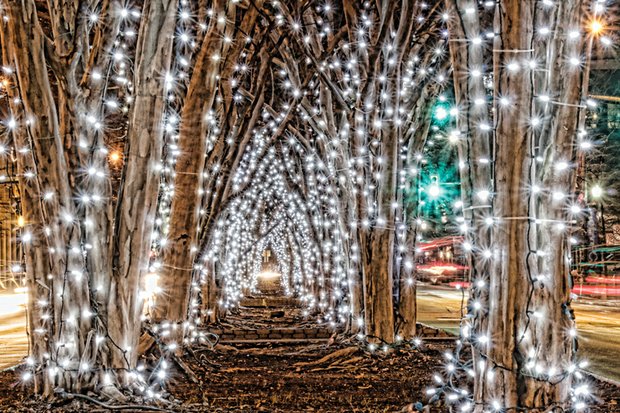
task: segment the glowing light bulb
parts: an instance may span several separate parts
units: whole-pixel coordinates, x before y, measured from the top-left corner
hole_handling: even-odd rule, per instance
[[[122,157],[121,153],[119,151],[115,150],[115,151],[110,152],[109,159],[112,163],[116,163],[120,161]]]
[[[476,193],[477,197],[482,201],[486,201],[488,200],[490,196],[490,192],[487,190],[481,190]]]
[[[594,35],[598,35],[599,34],[604,30],[604,26],[602,22],[600,20],[594,19],[589,23],[589,28],[590,32]]]

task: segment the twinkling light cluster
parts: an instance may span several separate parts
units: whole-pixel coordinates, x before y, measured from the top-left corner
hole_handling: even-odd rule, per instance
[[[201,186],[187,204],[199,218],[186,231],[195,235],[185,268],[191,289],[188,320],[160,320],[151,327],[165,353],[155,367],[142,365],[126,372],[130,382],[147,397],[161,397],[160,390],[171,369],[167,355],[189,342],[203,339],[199,307],[201,286],[213,272],[221,283],[220,305],[225,310],[237,305],[243,296],[255,291],[264,249],[274,250],[285,293],[299,298],[307,313],[332,326],[356,326],[360,339],[370,338],[375,315],[364,309],[364,294],[378,268],[390,265],[399,299],[403,288],[413,288],[414,243],[429,227],[418,209],[418,174],[425,161],[423,148],[431,123],[429,109],[449,82],[450,42],[462,42],[488,51],[497,35],[493,30],[480,31],[465,39],[453,39],[446,28],[454,17],[441,0],[408,2],[381,8],[369,1],[340,6],[321,1],[299,8],[295,1],[245,2],[234,0],[203,10],[190,0],[179,1],[174,38],[174,62],[169,72],[160,74],[167,101],[164,111],[164,153],[154,169],[162,175],[152,239],[150,272],[142,281],[141,293],[149,311],[168,293],[157,281],[168,273],[162,254],[168,247],[178,157],[193,150],[179,147],[181,121],[197,55],[208,49],[215,89],[201,107],[204,124],[195,129],[197,143],[206,143],[206,152],[197,151],[201,167],[192,173]],[[101,99],[90,102],[87,111],[77,114],[80,138],[74,143],[81,174],[74,188],[49,188],[22,130],[33,130],[37,115],[23,107],[17,94],[4,126],[18,138],[2,144],[14,145],[22,164],[22,179],[45,206],[46,216],[40,227],[26,224],[22,237],[23,244],[54,239],[48,254],[65,254],[64,268],[53,268],[47,278],[60,297],[37,296],[34,333],[50,336],[49,349],[35,352],[24,380],[44,367],[51,376],[72,372],[90,374],[100,367],[95,356],[99,346],[118,346],[126,356],[137,349],[112,341],[98,317],[95,299],[85,308],[77,308],[70,298],[109,290],[111,263],[101,265],[103,270],[90,275],[87,260],[89,250],[103,248],[110,238],[93,224],[113,197],[109,187],[108,148],[105,139],[112,118],[128,113],[132,100],[133,45],[141,12],[113,1],[100,34],[111,42],[104,65],[84,74],[86,88],[101,92]],[[527,219],[534,231],[550,224],[564,237],[580,213],[566,180],[538,182],[536,173],[566,174],[574,166],[571,158],[554,159],[551,166],[539,147],[533,148],[529,188],[521,188],[537,207],[528,217],[505,217],[491,207],[495,194],[492,180],[471,189],[455,207],[461,211],[455,223],[467,237],[465,245],[482,269],[501,259],[491,245],[477,236],[508,220]],[[472,294],[457,354],[447,354],[447,372],[436,375],[437,386],[429,390],[430,395],[444,395],[463,412],[473,408],[472,392],[454,383],[463,376],[492,378],[500,364],[487,354],[493,343],[480,325],[496,304],[488,295],[489,277],[480,270],[473,280]],[[480,80],[480,95],[468,96],[469,106],[478,108],[471,131],[455,130],[429,143],[457,145],[462,156],[458,166],[465,176],[472,167],[493,168],[493,152],[473,154],[463,149],[471,136],[486,136],[494,130],[493,115],[508,108],[517,96],[495,95],[493,74],[486,64],[469,68],[468,77]],[[524,376],[551,382],[570,376],[580,377],[578,360],[566,366],[546,365],[529,332],[546,316],[537,306],[541,298],[532,296],[522,340],[531,344]],[[614,42],[603,33],[606,1],[595,0],[588,29],[568,28],[566,41],[575,53],[564,57],[573,70],[586,68],[594,40],[606,47]],[[545,71],[544,39],[552,34],[541,16],[535,27],[539,50],[515,54],[505,70],[516,73]],[[564,105],[588,106],[589,101],[557,102],[554,90],[537,90],[533,115],[524,120],[542,138],[552,120],[552,108]],[[495,1],[473,2],[463,9],[465,18],[488,18],[497,5]],[[529,273],[532,291],[554,285],[545,272]],[[571,392],[576,408],[587,401],[588,386],[579,382]],[[559,219],[545,215],[545,205],[563,205],[570,212]],[[439,107],[433,116],[457,119],[462,108]],[[385,256],[368,258],[368,249],[373,244],[385,242]],[[101,16],[97,9],[88,13],[87,31],[99,27]],[[217,48],[202,41],[207,30],[217,24]],[[97,334],[90,340],[78,336],[84,323],[92,323]],[[473,345],[475,362],[460,359],[463,344]],[[553,253],[542,247],[529,249],[527,259]],[[575,141],[582,150],[590,147],[588,137],[583,130]],[[3,67],[8,82],[18,83],[12,66]],[[542,0],[540,6],[552,12],[560,0]],[[587,32],[590,46],[585,57],[578,48]],[[442,190],[435,182],[427,188],[429,196],[438,197]],[[393,303],[390,285],[377,300]],[[499,411],[508,407],[496,401],[483,408]],[[107,371],[102,380],[105,386],[114,382]],[[466,213],[475,207],[485,211],[479,215]],[[394,337],[382,337],[386,350]],[[253,21],[246,33],[236,29]],[[49,237],[55,231],[61,231],[61,237]]]
[[[400,33],[399,45],[386,43],[382,57],[385,67],[374,80],[382,91],[373,92],[361,106],[372,111],[372,116],[353,115],[347,106],[355,106],[364,89],[363,73],[367,71],[368,42],[372,40],[375,21],[373,5],[365,2],[356,38],[342,41],[319,61],[308,48],[327,45],[339,17],[328,4],[306,9],[303,16],[295,16],[287,4],[271,1],[260,10],[266,14],[264,24],[277,27],[281,39],[289,39],[288,43],[276,42],[276,48],[283,64],[275,71],[271,87],[278,90],[270,103],[254,109],[260,116],[250,130],[242,130],[251,74],[261,70],[257,55],[255,39],[248,35],[238,61],[227,63],[220,70],[232,67],[205,118],[209,126],[207,156],[204,173],[203,204],[199,212],[206,217],[207,227],[196,229],[206,235],[201,242],[193,286],[197,292],[215,264],[217,276],[224,281],[222,306],[230,307],[255,286],[262,249],[273,246],[285,281],[308,307],[308,313],[318,312],[320,319],[333,325],[361,318],[360,309],[352,309],[348,292],[354,286],[361,291],[360,252],[356,232],[396,227],[375,202],[385,178],[386,161],[400,170],[399,191],[404,191],[415,173],[408,163],[413,144],[423,140],[425,134],[417,131],[421,109],[436,91],[427,90],[428,85],[445,85],[447,74],[441,69],[446,56],[445,39],[434,22],[429,31],[437,34],[432,43],[424,43],[431,37],[425,32],[428,12],[435,18],[440,16],[426,4],[417,5],[416,36],[425,36],[419,40],[409,33]],[[228,162],[216,152],[221,144],[241,146],[239,161]],[[396,159],[382,152],[380,139],[397,140],[400,154]],[[399,255],[412,252],[405,236],[408,225],[398,224],[400,236]],[[402,78],[392,75],[400,53],[401,48],[407,62]],[[397,132],[402,138],[382,137],[386,125],[394,124],[403,129]],[[208,210],[214,201],[224,206],[216,219]],[[398,195],[387,209],[401,211],[399,205],[406,197]],[[333,107],[327,106],[323,100],[327,93],[340,102]],[[226,104],[230,95],[239,108],[232,111]],[[299,66],[294,54],[304,55],[306,67]],[[396,222],[414,219],[398,211]],[[163,202],[161,223],[166,223],[168,210]],[[299,19],[309,19],[317,24],[299,25]],[[399,97],[385,109],[382,102],[392,101],[395,95]],[[211,58],[225,60],[225,56],[218,54]],[[327,78],[339,79],[337,86]],[[347,206],[338,201],[347,197]],[[279,225],[269,225],[275,218]],[[224,112],[233,114],[223,119]],[[407,268],[413,268],[409,258]]]
[[[82,85],[67,87],[65,98],[75,98],[76,107],[69,107],[66,101],[54,101],[45,89],[41,90],[41,107],[32,108],[32,91],[21,89],[24,81],[10,54],[3,56],[5,65],[3,69],[12,98],[9,117],[3,121],[7,129],[3,144],[16,148],[20,184],[28,209],[21,242],[26,250],[26,265],[35,278],[29,285],[29,321],[32,346],[22,378],[27,381],[35,375],[46,375],[53,391],[54,383],[63,383],[69,376],[100,377],[102,386],[107,386],[119,380],[128,380],[133,388],[145,390],[148,386],[148,378],[144,372],[144,366],[127,370],[125,378],[119,378],[99,360],[103,347],[122,346],[122,342],[117,343],[109,336],[97,303],[106,301],[111,282],[107,277],[107,264],[96,262],[99,251],[106,246],[106,229],[99,226],[111,197],[109,185],[110,170],[107,161],[117,162],[120,156],[108,146],[108,139],[132,102],[131,58],[141,11],[113,2],[108,8],[87,10],[79,24],[81,30],[93,36],[103,36],[99,55],[89,61],[87,56],[75,56],[75,64],[87,66]],[[72,186],[54,186],[54,178],[61,173],[65,154],[57,152],[60,142],[75,152]],[[5,31],[11,19],[20,19],[18,7],[0,3]],[[63,122],[73,115],[77,134],[71,135],[57,123],[55,110],[59,111]],[[45,168],[37,157],[42,148],[49,148],[50,166]],[[127,358],[136,349],[118,348]],[[41,131],[49,131],[53,136],[42,135]],[[88,338],[82,336],[82,331],[89,331]],[[30,95],[24,100],[20,94]],[[43,85],[47,79],[39,78]]]
[[[570,247],[562,248],[557,244],[566,243],[582,212],[578,194],[573,194],[572,180],[567,178],[577,166],[576,160],[580,151],[588,150],[593,146],[585,130],[585,109],[596,105],[585,93],[577,95],[576,100],[562,100],[571,95],[562,91],[563,85],[550,74],[559,68],[583,73],[585,89],[593,46],[605,50],[612,42],[603,29],[606,10],[611,6],[608,1],[592,1],[581,27],[549,27],[562,5],[559,1],[547,0],[537,5],[540,15],[533,28],[535,41],[531,50],[499,50],[496,31],[481,29],[494,13],[500,13],[497,2],[458,2],[460,9],[450,18],[467,22],[473,30],[465,39],[450,39],[455,42],[463,42],[471,54],[502,53],[512,56],[501,70],[515,76],[524,72],[532,78],[535,96],[530,113],[514,113],[514,103],[521,97],[509,95],[510,90],[494,90],[494,78],[499,72],[490,73],[490,60],[468,61],[468,73],[455,73],[455,77],[466,76],[469,80],[470,93],[479,78],[478,96],[467,96],[462,108],[454,108],[466,112],[465,119],[451,135],[451,140],[462,148],[459,166],[462,178],[474,183],[470,195],[463,194],[462,215],[456,217],[466,240],[463,246],[470,251],[474,268],[466,317],[461,324],[461,336],[455,353],[447,352],[445,371],[435,375],[436,386],[428,388],[428,396],[435,400],[442,395],[448,404],[457,406],[460,411],[509,411],[517,407],[503,403],[507,396],[497,389],[497,375],[514,372],[504,361],[494,357],[498,331],[489,330],[488,321],[499,308],[500,302],[497,296],[501,288],[489,274],[499,270],[501,260],[506,260],[499,247],[493,244],[493,238],[511,221],[524,220],[528,223],[527,250],[523,259],[527,264],[529,283],[527,304],[517,333],[515,350],[525,359],[517,365],[517,374],[525,380],[545,382],[554,387],[566,380],[573,384],[569,392],[559,394],[558,399],[547,400],[546,405],[570,405],[578,411],[585,409],[591,398],[591,385],[580,371],[588,363],[577,358],[575,342],[577,334],[569,301],[557,300],[561,308],[552,314],[546,312],[550,291],[567,289]],[[485,146],[471,142],[475,140],[492,140],[498,112],[503,116],[518,116],[519,121],[527,124],[534,137],[532,146],[527,148],[532,159],[529,169],[527,188],[519,188],[531,206],[528,216],[510,217],[498,209],[496,196],[508,196],[495,193],[494,174],[501,165],[494,165],[496,147],[504,142],[496,142],[486,145],[486,152],[479,152]],[[553,140],[553,125],[562,107],[576,107],[572,120],[580,124],[569,142]],[[549,355],[548,343],[541,339],[539,329],[548,329],[550,317],[563,326],[557,344],[570,359]],[[547,54],[558,34],[567,45],[560,58]],[[560,268],[554,268],[549,262],[556,254],[562,254]],[[475,395],[461,385],[469,379],[475,381]],[[472,345],[473,359],[463,355],[464,345]],[[489,394],[497,394],[497,399],[489,401]],[[480,187],[480,176],[488,178]]]

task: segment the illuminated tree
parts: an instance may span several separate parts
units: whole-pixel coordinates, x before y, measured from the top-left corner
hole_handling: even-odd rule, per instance
[[[366,334],[389,343],[393,341],[395,324],[392,296],[395,278],[399,280],[400,334],[409,339],[415,334],[415,291],[411,281],[413,246],[411,235],[415,225],[415,214],[403,208],[403,192],[406,186],[407,177],[416,161],[413,156],[422,148],[428,127],[428,109],[445,77],[442,71],[443,40],[439,34],[440,18],[435,8],[424,2],[387,2],[379,8],[369,4],[344,1],[342,5],[341,21],[333,21],[331,25],[341,28],[333,34],[325,19],[335,19],[334,6],[289,10],[283,7],[283,15],[293,29],[294,43],[286,61],[288,73],[304,72],[291,56],[304,55],[309,69],[319,73],[316,90],[302,101],[302,108],[314,132],[325,142],[321,157],[336,170],[349,170],[348,178],[341,177],[337,185],[341,198],[348,201],[340,204],[345,212],[342,219],[349,226],[350,256],[360,264],[351,266],[349,285],[362,285],[361,291],[352,290],[350,298],[354,304],[360,296],[364,299],[358,305]]]
[[[415,209],[401,209],[407,177],[428,132],[428,109],[446,77],[443,73],[445,39],[440,38],[438,4],[432,7],[425,2],[388,2],[381,7],[361,2],[308,6],[291,2],[261,3],[210,10],[220,23],[210,25],[196,60],[181,113],[173,195],[161,265],[161,285],[166,298],[160,299],[154,313],[162,320],[181,323],[198,309],[187,307],[190,286],[201,282],[211,285],[214,272],[223,279],[226,307],[233,305],[253,282],[233,274],[240,267],[259,268],[244,260],[254,261],[261,251],[249,254],[247,248],[266,245],[263,230],[239,231],[238,219],[250,219],[260,228],[272,228],[253,219],[266,211],[262,201],[256,203],[258,194],[249,195],[264,177],[265,161],[274,162],[273,153],[290,156],[287,166],[306,161],[309,167],[297,170],[287,167],[285,191],[296,191],[306,205],[286,215],[294,224],[293,233],[303,227],[312,228],[296,244],[315,245],[323,251],[307,253],[303,262],[312,261],[316,276],[301,276],[308,284],[297,290],[304,302],[317,306],[326,321],[347,317],[353,330],[363,325],[366,334],[388,342],[394,341],[394,313],[393,304],[394,270],[399,276],[400,318],[405,338],[415,335],[415,290],[412,282]],[[194,83],[201,91],[192,95]],[[196,144],[196,135],[207,139]]]
[[[60,1],[47,3],[24,0],[0,2],[3,17],[2,52],[5,74],[10,78],[11,117],[5,121],[11,132],[8,138],[18,153],[19,182],[26,224],[21,240],[25,253],[28,294],[29,369],[23,379],[34,378],[36,392],[51,397],[58,388],[68,392],[81,392],[95,389],[117,396],[115,384],[142,386],[136,368],[141,306],[139,281],[148,268],[151,235],[159,184],[158,166],[163,142],[162,119],[164,100],[162,76],[169,70],[177,6],[175,1],[148,1],[142,12],[124,7],[117,1]],[[118,194],[113,193],[110,181],[108,141],[115,128],[126,129],[123,177]],[[130,69],[132,55],[138,63]]]
[[[155,383],[144,378],[137,365],[141,320],[171,357],[185,344],[202,339],[201,321],[216,322],[218,308],[233,309],[244,295],[255,292],[263,252],[267,247],[276,255],[285,293],[299,297],[306,314],[335,327],[346,327],[373,347],[415,337],[415,241],[427,228],[418,208],[419,173],[431,125],[454,115],[458,127],[440,139],[457,147],[461,180],[463,247],[471,252],[472,290],[462,338],[473,347],[473,360],[458,361],[475,382],[472,398],[458,389],[447,397],[477,411],[561,408],[572,398],[582,404],[583,388],[575,388],[574,329],[570,306],[566,234],[579,211],[572,196],[576,150],[586,139],[583,129],[587,72],[581,66],[601,28],[602,1],[595,1],[588,37],[580,31],[582,0],[421,1],[407,0],[318,2],[243,0],[219,1],[156,0],[142,2],[142,10],[127,8],[118,0],[2,1],[2,56],[11,98],[8,143],[16,149],[26,223],[23,234],[29,293],[30,366],[25,378],[35,377],[35,391],[50,397],[59,387],[68,392],[101,391],[120,397],[114,390],[124,385],[154,397],[167,372],[165,359],[154,367]],[[455,108],[437,102],[452,64]],[[440,193],[439,182],[428,183],[431,197]],[[125,153],[111,153],[114,140]]]
[[[209,12],[211,19],[205,34],[195,40],[201,42],[195,59],[187,58],[194,65],[190,68],[182,68],[191,74],[186,86],[187,90],[181,101],[178,135],[175,139],[178,153],[174,161],[173,192],[165,235],[167,240],[162,257],[161,287],[164,292],[154,308],[155,320],[181,324],[188,320],[190,289],[191,282],[194,278],[194,260],[201,244],[200,233],[205,231],[209,234],[215,218],[228,196],[229,188],[221,178],[214,178],[211,172],[234,170],[234,164],[244,148],[258,119],[264,92],[265,71],[271,60],[263,53],[256,81],[250,85],[248,91],[255,101],[241,101],[241,97],[235,89],[235,79],[251,68],[241,68],[241,60],[252,62],[259,58],[258,54],[246,55],[253,48],[251,37],[265,35],[256,23],[261,1],[246,12],[232,2],[215,2]],[[199,35],[194,28],[190,26],[189,35]],[[176,72],[174,81],[183,82]],[[218,123],[218,117],[223,114],[227,116]],[[214,310],[215,306],[210,302],[209,309]],[[212,271],[208,277],[215,277]]]
[[[568,231],[580,211],[573,196],[577,150],[587,138],[583,129],[588,71],[583,69],[586,47],[600,34],[582,30],[592,24],[583,17],[599,18],[605,6],[595,1],[591,8],[579,0],[527,2],[512,0],[478,3],[467,0],[449,1],[452,11],[450,29],[456,100],[460,113],[457,132],[461,159],[465,224],[463,228],[472,252],[472,285],[468,317],[462,327],[463,338],[472,345],[474,359],[462,365],[474,381],[473,398],[462,403],[462,408],[482,412],[490,408],[499,411],[546,411],[571,405],[581,409],[588,388],[579,383],[580,374],[577,370],[574,317],[570,305],[570,291]],[[492,29],[482,29],[492,23]]]

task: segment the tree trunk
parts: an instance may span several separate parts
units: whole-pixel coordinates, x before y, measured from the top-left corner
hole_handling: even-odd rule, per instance
[[[494,216],[491,212],[491,199],[477,195],[481,191],[491,191],[493,185],[491,143],[493,133],[480,125],[489,125],[489,115],[488,102],[490,98],[484,86],[484,68],[488,66],[490,59],[486,57],[482,46],[470,40],[478,37],[481,31],[478,14],[468,14],[466,11],[470,4],[467,0],[449,0],[448,5],[453,14],[453,18],[449,20],[449,30],[454,39],[448,44],[453,68],[453,80],[456,106],[459,110],[457,121],[457,149],[460,161],[459,168],[463,217],[468,228],[464,232],[464,238],[469,247],[463,250],[467,256],[469,269],[467,275],[468,281],[472,283],[469,289],[468,312],[467,319],[463,322],[461,331],[466,341],[472,336],[484,335],[487,327],[488,297],[488,288],[490,272],[490,261],[483,255],[491,246],[491,227],[485,222],[486,218]],[[484,357],[476,346],[472,346],[472,359],[475,366],[484,361]],[[476,386],[474,399],[481,398],[482,386]],[[476,100],[483,98],[486,104],[477,104]],[[473,76],[477,71],[481,75]]]
[[[363,274],[364,310],[365,331],[370,341],[381,340],[391,344],[394,339],[394,321],[392,291],[393,285],[392,278],[393,248],[394,242],[392,233],[388,230],[375,230],[367,232],[361,232],[360,236],[362,248],[361,255],[364,270]]]
[[[159,76],[168,67],[159,65],[150,53],[156,50],[164,63],[170,59],[166,46],[171,44],[177,1],[151,2],[139,36],[143,46],[137,51],[138,73],[144,74],[150,71],[151,99],[142,95],[146,75],[137,79],[137,112],[145,111],[146,116],[130,116],[131,124],[141,130],[130,135],[127,146],[126,169],[128,173],[116,222],[119,239],[112,241],[113,207],[104,135],[98,123],[103,122],[105,115],[102,104],[106,97],[107,76],[98,86],[93,72],[100,70],[108,76],[114,64],[111,59],[120,24],[119,2],[105,2],[100,10],[99,25],[88,27],[90,10],[78,1],[50,3],[48,14],[53,38],[46,38],[33,0],[4,3],[9,18],[3,21],[7,30],[2,31],[3,59],[16,70],[11,111],[21,120],[14,130],[14,142],[21,150],[18,161],[22,202],[28,221],[26,231],[32,232],[32,242],[25,245],[26,269],[29,288],[28,321],[31,360],[36,392],[51,398],[57,389],[76,393],[108,388],[108,374],[134,368],[137,357],[136,347],[140,323],[138,292],[139,275],[148,265],[151,218],[157,196],[158,177],[143,167],[161,159],[161,145],[149,132],[158,128],[158,101],[163,101]],[[123,254],[113,275],[113,245],[120,245]],[[166,25],[162,29],[165,6],[169,6]],[[138,230],[131,234],[123,232],[127,228]]]
[[[35,4],[30,1],[20,1],[7,6],[9,21],[7,33],[2,33],[3,49],[9,54],[5,58],[14,66],[16,86],[13,97],[22,99],[20,103],[13,99],[12,112],[18,114],[24,113],[36,119],[14,133],[16,143],[29,150],[18,163],[22,177],[28,172],[35,175],[21,190],[23,206],[32,208],[27,214],[32,220],[24,230],[32,232],[37,241],[25,248],[28,284],[36,287],[29,290],[29,309],[34,310],[34,303],[43,301],[51,318],[43,318],[42,310],[31,312],[29,322],[32,357],[38,372],[35,376],[35,390],[46,396],[52,396],[56,386],[61,386],[72,392],[94,386],[92,374],[84,375],[78,374],[80,360],[97,359],[97,351],[90,333],[92,325],[89,317],[83,318],[81,311],[91,308],[88,284],[82,277],[80,270],[84,267],[81,254],[71,254],[66,249],[79,245],[80,225],[74,221],[71,183],[69,179],[72,174],[65,161],[56,105],[48,77],[44,49],[45,40],[37,18]],[[54,198],[44,206],[41,201],[41,188],[54,188]],[[71,217],[71,222],[61,222],[61,213]],[[69,314],[66,308],[79,309],[79,313]],[[48,251],[41,251],[42,244],[47,244]],[[45,353],[50,354],[49,361],[43,357]]]
[[[419,163],[416,157],[424,148],[431,124],[433,104],[439,89],[439,85],[428,81],[411,99],[415,102],[411,115],[411,125],[408,129],[408,137],[406,158],[399,168],[400,173],[399,178],[399,203],[402,209],[402,220],[397,233],[405,253],[398,252],[400,259],[398,263],[398,308],[397,333],[404,340],[411,340],[416,336],[417,312],[415,267],[416,263],[417,224],[419,201],[418,197],[419,175]]]
[[[477,230],[471,232],[477,245],[473,262],[479,275],[473,282],[482,281],[472,294],[483,308],[474,315],[473,335],[469,339],[474,347],[475,367],[474,392],[475,412],[482,412],[494,407],[507,411],[527,410],[531,412],[546,411],[552,407],[567,408],[570,403],[574,343],[570,333],[574,327],[570,305],[567,259],[568,251],[565,236],[559,237],[557,222],[568,222],[566,200],[573,187],[573,172],[556,166],[559,162],[572,160],[581,95],[579,70],[571,67],[566,56],[579,56],[580,41],[568,42],[568,31],[579,24],[581,2],[577,0],[558,1],[550,8],[537,2],[506,0],[498,3],[495,13],[495,41],[493,47],[494,86],[495,103],[494,170],[493,181],[487,181],[488,170],[472,167],[463,188],[471,200],[480,195],[481,185],[489,191],[493,219],[490,236]],[[465,12],[468,2],[456,1],[461,29],[468,39],[468,48],[454,48],[452,53],[460,72],[455,71],[458,101],[483,97],[482,84],[471,79],[468,84],[462,84],[463,50],[467,57],[469,71],[482,66],[480,50],[476,51],[472,36],[479,36],[477,17]],[[483,128],[484,112],[470,110],[463,115],[469,137],[476,138],[475,128]],[[475,165],[485,154],[485,137],[467,146],[468,162]],[[549,104],[536,99],[538,95],[552,90],[558,103]],[[552,34],[542,40],[533,33],[545,24]],[[482,225],[474,212],[469,218],[477,229]],[[531,68],[529,59],[536,56],[537,68]],[[480,259],[486,251],[486,264]],[[454,35],[459,38],[459,30],[454,30]]]
[[[218,288],[216,282],[215,263],[212,263],[211,266],[205,276],[206,278],[202,284],[202,310],[201,308],[203,322],[208,325],[217,323],[219,320]]]
[[[364,282],[365,324],[365,332],[372,339],[378,339],[391,344],[394,340],[393,277],[395,250],[395,213],[393,204],[396,200],[397,167],[398,159],[398,146],[396,128],[392,127],[386,132],[384,155],[387,160],[385,167],[381,171],[384,175],[381,190],[377,195],[377,209],[375,221],[370,229],[359,229]]]
[[[173,198],[171,203],[167,235],[168,244],[163,251],[163,263],[161,281],[162,294],[158,297],[153,313],[153,319],[157,322],[168,322],[179,327],[187,320],[188,312],[190,288],[194,270],[194,261],[198,246],[197,240],[199,216],[199,207],[202,196],[199,191],[203,185],[203,175],[207,145],[208,125],[205,116],[211,108],[216,95],[220,63],[214,56],[219,56],[222,46],[222,38],[227,23],[213,18],[211,24],[204,38],[195,64],[182,109],[179,134],[177,145],[180,153],[176,160]],[[216,15],[224,14],[224,5],[218,1],[215,11]]]
[[[110,338],[124,350],[113,350],[112,365],[116,368],[128,367],[134,369],[138,356],[137,352],[125,349],[137,349],[140,330],[140,319],[142,304],[139,293],[144,276],[148,273],[151,244],[160,181],[159,164],[161,160],[164,134],[163,119],[166,97],[162,75],[170,71],[173,39],[176,24],[177,0],[155,0],[146,3],[140,29],[136,54],[135,83],[135,100],[130,115],[128,132],[124,158],[125,162],[122,185],[119,194],[116,215],[114,265],[108,303],[111,319],[116,321],[108,326]]]

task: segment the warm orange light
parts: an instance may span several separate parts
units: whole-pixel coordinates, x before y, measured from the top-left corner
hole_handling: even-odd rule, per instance
[[[428,272],[435,275],[443,275],[444,273],[451,272],[455,272],[459,270],[460,269],[456,266],[450,265],[433,265],[429,266],[425,266],[424,268],[420,268],[421,266],[417,269],[424,272]]]
[[[113,151],[112,153],[111,151],[109,158],[111,162],[115,162],[115,163],[120,161],[122,156],[121,157],[121,153],[118,151]]]
[[[601,33],[604,29],[604,27],[602,23],[598,20],[594,19],[590,22],[589,28],[590,26],[590,32],[595,35],[597,35]]]
[[[280,277],[280,274],[276,272],[270,271],[264,271],[257,274],[257,277],[264,279],[274,279]]]
[[[17,220],[17,225],[20,227],[24,227],[25,225],[25,220],[23,216],[19,216]]]

